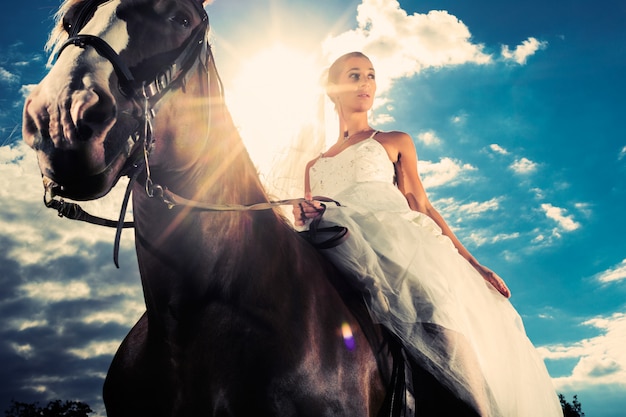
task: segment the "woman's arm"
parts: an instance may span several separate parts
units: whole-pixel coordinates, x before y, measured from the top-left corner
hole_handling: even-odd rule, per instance
[[[476,259],[462,244],[439,213],[430,202],[418,174],[417,155],[412,139],[408,134],[401,132],[388,132],[377,137],[386,149],[395,166],[397,178],[397,186],[404,195],[411,209],[425,214],[432,218],[441,229],[443,234],[449,238],[462,256],[490,283],[505,297],[510,297],[510,292],[503,280],[491,270],[481,265]]]
[[[318,158],[316,158],[306,164],[305,171],[304,185],[305,193],[305,202],[293,206],[294,224],[297,227],[302,227],[306,225],[307,221],[320,215],[321,204],[316,201],[312,201],[309,176],[310,167],[315,163]]]

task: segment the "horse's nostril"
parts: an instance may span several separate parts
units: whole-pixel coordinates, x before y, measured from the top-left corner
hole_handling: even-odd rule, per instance
[[[73,105],[77,110],[73,117],[77,135],[79,140],[85,141],[91,139],[107,129],[116,117],[116,107],[113,98],[105,92],[93,90],[88,90],[80,97],[83,101],[76,101]]]
[[[78,139],[83,140],[87,140],[91,139],[92,135],[93,135],[94,131],[90,124],[83,120],[79,120],[76,124],[76,130],[78,138]]]
[[[84,121],[88,123],[108,123],[115,115],[115,105],[111,96],[103,92],[98,92],[94,91],[98,98],[94,104],[86,109],[83,115]]]

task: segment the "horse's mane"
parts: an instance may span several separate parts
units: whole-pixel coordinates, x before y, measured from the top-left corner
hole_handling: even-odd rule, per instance
[[[45,50],[49,53],[48,66],[51,65],[58,50],[64,41],[68,39],[68,35],[63,26],[63,18],[68,11],[77,4],[86,1],[84,0],[65,0],[54,15],[54,19],[55,23],[53,28],[45,45]]]

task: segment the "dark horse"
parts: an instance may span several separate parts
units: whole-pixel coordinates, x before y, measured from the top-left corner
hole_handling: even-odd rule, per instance
[[[58,14],[58,24],[49,44],[58,55],[53,68],[25,101],[23,137],[37,152],[49,204],[54,196],[83,200],[103,197],[124,174],[138,180],[131,182],[136,247],[147,311],[122,343],[110,367],[103,392],[108,416],[375,416],[382,407],[390,372],[388,356],[378,361],[364,331],[329,278],[336,273],[305,240],[296,233],[275,209],[212,212],[187,205],[173,207],[162,200],[169,197],[221,205],[267,203],[267,196],[225,106],[220,83],[207,40],[208,20],[200,0],[66,0]]]

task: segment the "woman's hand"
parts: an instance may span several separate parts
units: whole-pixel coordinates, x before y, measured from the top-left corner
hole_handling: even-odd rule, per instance
[[[320,202],[312,200],[310,193],[304,196],[306,201],[293,205],[294,225],[300,227],[305,226],[309,220],[319,216],[323,211],[323,209]]]
[[[486,267],[481,265],[477,265],[476,268],[486,281],[490,283],[497,291],[507,298],[510,298],[511,293],[503,279],[490,269]]]

